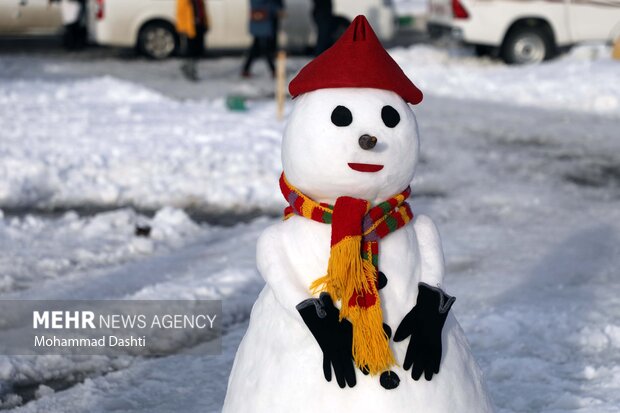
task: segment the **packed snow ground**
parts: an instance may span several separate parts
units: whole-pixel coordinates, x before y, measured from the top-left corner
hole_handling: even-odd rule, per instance
[[[0,215],[0,299],[118,298],[195,299],[220,298],[224,300],[224,350],[222,356],[199,356],[181,348],[178,355],[154,359],[93,357],[0,357],[0,395],[3,407],[19,406],[15,412],[218,412],[223,401],[228,373],[254,299],[264,284],[253,266],[256,237],[275,218],[262,218],[227,228],[195,222],[180,208],[227,211],[234,215],[244,208],[275,212],[282,206],[277,189],[280,137],[283,124],[274,119],[273,103],[253,101],[247,113],[227,112],[222,99],[180,102],[136,84],[111,78],[61,80],[48,73],[39,80],[0,77],[0,203],[6,212]],[[412,210],[434,217],[442,235],[447,263],[447,290],[458,298],[453,310],[463,326],[501,413],[532,412],[616,413],[620,405],[620,207],[620,172],[619,109],[584,105],[586,114],[573,109],[578,99],[591,102],[602,96],[620,97],[611,69],[616,63],[602,57],[587,63],[594,75],[580,80],[590,86],[558,100],[553,93],[567,87],[568,74],[585,64],[575,56],[537,67],[515,69],[419,46],[403,53],[411,55],[411,72],[417,65],[427,98],[416,110],[422,134],[422,158],[413,187]],[[456,73],[464,79],[460,88],[441,89],[441,77],[432,70]],[[14,214],[19,210],[36,211],[54,207],[82,210],[55,215]],[[520,83],[514,106],[500,87],[502,83]],[[135,236],[136,223],[153,227],[150,238]],[[536,80],[548,81],[549,95],[539,95]],[[497,84],[495,89],[475,86],[477,81]],[[430,67],[412,61],[426,54]],[[154,213],[135,212],[135,206]]]

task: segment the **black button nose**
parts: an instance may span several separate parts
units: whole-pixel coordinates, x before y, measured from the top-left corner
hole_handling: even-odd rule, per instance
[[[365,150],[369,150],[375,147],[377,143],[377,139],[375,136],[367,135],[369,134],[365,134],[360,137],[358,142],[359,142],[360,147]]]

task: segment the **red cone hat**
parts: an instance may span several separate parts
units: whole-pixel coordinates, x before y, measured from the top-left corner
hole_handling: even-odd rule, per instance
[[[361,15],[356,17],[347,30],[333,46],[307,64],[289,84],[289,92],[294,97],[315,90],[329,88],[374,88],[392,91],[398,94],[407,102],[414,104],[420,103],[423,97],[422,93],[411,81],[383,47],[366,18]]]

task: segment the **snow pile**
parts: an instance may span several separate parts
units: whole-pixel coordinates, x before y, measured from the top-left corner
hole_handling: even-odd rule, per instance
[[[166,99],[159,94],[131,83],[122,81],[109,77],[103,77],[85,81],[78,81],[62,85],[54,82],[47,82],[39,80],[19,81],[14,81],[6,84],[0,99],[0,105],[7,105],[23,103],[24,97],[28,102],[35,103],[43,111],[72,102],[82,105],[97,105],[101,103],[114,104],[160,102]]]
[[[130,209],[124,209],[102,213],[89,217],[81,217],[74,212],[69,212],[58,218],[52,219],[27,215],[23,217],[0,217],[0,249],[4,252],[0,256],[0,292],[5,292],[25,289],[49,279],[59,279],[79,272],[121,263],[142,258],[146,256],[182,246],[206,230],[197,225],[180,209],[164,208],[156,213],[152,219],[141,215]]]
[[[618,74],[620,70],[620,61],[612,60],[610,48],[601,46],[585,46],[577,47],[566,56],[539,65],[525,66],[509,66],[499,62],[467,55],[462,49],[442,49],[425,45],[417,45],[406,49],[399,48],[391,50],[391,55],[401,66],[405,72],[422,90],[425,94],[499,102],[550,109],[567,109],[584,112],[592,112],[616,117],[620,116],[620,83]]]
[[[0,82],[0,206],[7,208],[50,208],[134,206],[155,211],[165,205],[209,212],[235,209],[239,214],[255,208],[276,210],[277,189],[272,184],[277,181],[279,167],[279,146],[283,124],[275,120],[275,108],[269,105],[260,105],[251,115],[228,112],[223,101],[180,102],[169,99],[139,86],[111,78],[99,78],[67,83],[39,81]]]

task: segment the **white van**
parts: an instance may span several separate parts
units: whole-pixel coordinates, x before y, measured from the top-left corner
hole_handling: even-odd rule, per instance
[[[432,36],[447,32],[468,44],[475,45],[479,54],[497,52],[502,59],[508,63],[536,63],[554,56],[559,48],[587,41],[612,41],[620,35],[620,0],[473,0],[430,0],[428,28]]]
[[[178,48],[178,38],[174,28],[176,0],[90,0],[90,12],[89,27],[91,40],[100,45],[127,47],[137,46],[140,51],[149,56],[158,59],[168,57]],[[251,37],[248,30],[249,0],[206,0],[210,24],[210,29],[206,36],[207,48],[220,49],[236,49],[248,47],[251,43]],[[391,39],[395,31],[395,15],[391,0],[334,0],[334,12],[337,16],[338,30],[343,30],[356,15],[364,14],[376,30],[379,37],[385,40]],[[313,43],[315,37],[313,24],[311,18],[311,0],[286,0],[286,16],[282,22],[280,44],[290,49],[305,49]]]
[[[62,27],[62,20],[61,7],[59,3],[49,3],[49,0],[0,0],[0,34],[20,35],[27,34],[49,34],[61,32]]]

